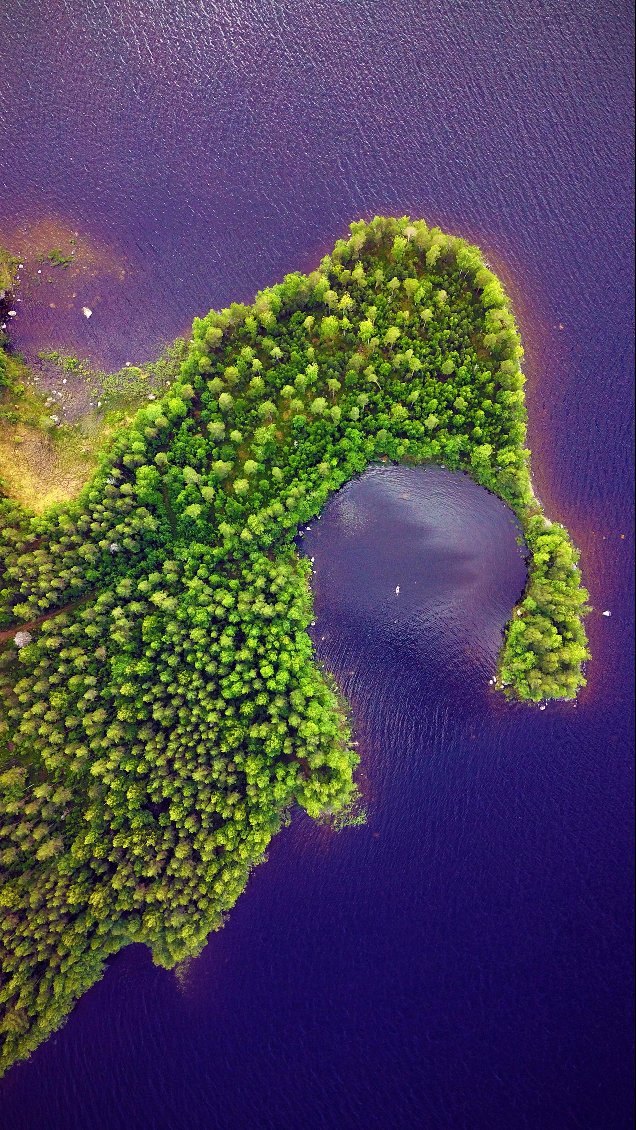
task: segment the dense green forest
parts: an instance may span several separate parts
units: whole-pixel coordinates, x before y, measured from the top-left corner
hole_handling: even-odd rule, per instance
[[[320,512],[330,494],[373,461],[436,462],[465,472],[506,501],[520,520],[529,554],[527,588],[510,620],[502,646],[496,684],[518,699],[572,698],[583,683],[585,594],[568,532],[546,519],[530,485],[520,341],[506,294],[476,248],[419,220],[378,218],[357,223],[311,275],[294,274],[258,294],[252,306],[237,304],[194,320],[191,343],[179,377],[164,395],[146,405],[112,444],[80,498],[34,517],[5,495],[0,501],[0,629],[2,840],[1,950],[3,1066],[33,1049],[67,1014],[76,998],[100,976],[107,956],[133,940],[150,945],[155,961],[169,967],[198,952],[243,890],[249,873],[295,804],[315,817],[342,814],[355,798],[353,751],[344,703],[314,660],[307,628],[312,616],[311,567],[294,549],[296,529]]]

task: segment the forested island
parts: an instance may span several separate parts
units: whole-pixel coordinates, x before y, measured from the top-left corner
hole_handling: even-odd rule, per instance
[[[573,697],[584,683],[586,599],[568,531],[546,518],[531,486],[520,341],[507,295],[477,248],[421,221],[377,217],[357,224],[310,275],[293,274],[257,295],[252,306],[237,304],[195,320],[185,359],[171,388],[144,407],[110,442],[94,475],[76,499],[35,515],[4,490],[0,502],[0,629],[2,840],[0,913],[3,1068],[32,1051],[65,1017],[76,999],[101,975],[107,957],[132,941],[148,944],[156,962],[169,968],[199,952],[242,892],[250,872],[295,804],[315,817],[341,818],[355,801],[355,754],[345,704],[314,658],[307,628],[312,618],[311,565],[295,551],[296,530],[320,512],[330,494],[374,461],[433,462],[464,472],[508,503],[520,522],[528,552],[528,581],[503,638],[495,685],[510,697],[532,702]],[[11,368],[0,350],[0,378],[11,392]]]

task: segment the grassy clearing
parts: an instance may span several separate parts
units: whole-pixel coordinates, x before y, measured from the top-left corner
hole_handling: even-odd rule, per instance
[[[17,259],[8,251],[0,246],[0,296],[3,296],[10,291],[17,266]]]
[[[107,451],[112,437],[133,420],[140,406],[166,390],[176,377],[186,348],[185,342],[180,340],[170,345],[157,360],[142,366],[129,366],[110,374],[94,370],[89,363],[53,351],[40,356],[41,361],[63,373],[76,375],[84,388],[87,382],[96,407],[86,412],[74,424],[58,419],[59,407],[34,385],[33,374],[20,358],[10,354],[4,355],[6,385],[0,397],[0,483],[4,492],[32,513],[41,514],[50,506],[68,501],[77,496],[96,468],[101,453]]]

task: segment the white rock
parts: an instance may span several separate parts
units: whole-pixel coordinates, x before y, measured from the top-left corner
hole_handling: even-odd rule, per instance
[[[89,307],[85,306],[82,307],[82,312],[84,316],[88,319],[92,316],[92,311]]]
[[[8,316],[11,317],[13,317],[17,316],[17,311],[15,310],[9,310],[8,312]]]
[[[612,614],[610,610],[606,610],[601,614],[605,617],[611,617]]]
[[[395,591],[396,595],[399,595],[400,591],[400,588],[399,583],[396,587]]]

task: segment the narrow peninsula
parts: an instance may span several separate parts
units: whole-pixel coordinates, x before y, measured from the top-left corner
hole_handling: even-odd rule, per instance
[[[521,344],[507,296],[478,249],[419,220],[379,218],[354,224],[312,274],[291,274],[255,299],[197,319],[176,381],[112,436],[92,477],[76,498],[34,514],[5,489],[0,500],[1,865],[0,937],[3,1067],[26,1055],[60,1024],[78,997],[101,975],[107,957],[132,941],[148,944],[156,962],[169,968],[198,952],[232,906],[294,804],[316,817],[346,812],[355,795],[356,754],[338,691],[316,664],[307,630],[312,617],[311,566],[295,550],[297,528],[319,513],[330,494],[372,462],[436,463],[464,472],[508,503],[521,525],[528,552],[528,583],[502,640],[496,683],[508,696],[532,702],[576,696],[588,651],[583,622],[587,598],[568,531],[544,515],[530,479]],[[0,350],[0,381],[10,385],[10,370]]]

